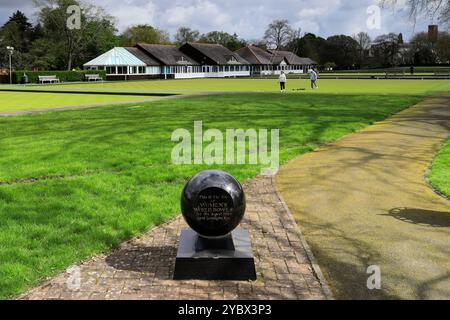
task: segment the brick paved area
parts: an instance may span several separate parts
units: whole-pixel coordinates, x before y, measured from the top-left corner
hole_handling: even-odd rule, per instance
[[[179,234],[182,229],[187,227],[181,216],[164,225],[154,228],[143,236],[122,244],[120,248],[108,255],[100,255],[78,265],[80,277],[80,287],[76,287],[75,273],[63,273],[27,293],[20,299],[128,299],[132,300],[141,299],[244,299],[326,299],[328,290],[326,284],[320,281],[320,271],[310,262],[308,248],[304,246],[303,239],[293,218],[277,194],[272,177],[258,177],[245,184],[248,205],[246,217],[241,227],[250,230],[257,268],[258,280],[254,282],[214,281],[172,281]]]

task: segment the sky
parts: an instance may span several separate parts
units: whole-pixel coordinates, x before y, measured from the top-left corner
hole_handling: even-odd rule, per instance
[[[168,31],[172,36],[180,26],[188,26],[198,30],[203,33],[214,30],[236,33],[242,38],[249,40],[257,40],[262,38],[269,23],[275,19],[288,19],[292,26],[296,28],[301,28],[302,33],[309,32],[325,37],[337,34],[343,34],[352,35],[361,31],[369,33],[373,38],[378,35],[390,32],[403,33],[405,39],[409,39],[414,32],[425,31],[432,20],[423,18],[419,19],[415,25],[408,19],[407,11],[402,4],[406,0],[400,0],[395,10],[391,9],[380,9],[380,25],[368,25],[367,21],[374,21],[374,5],[378,5],[378,0],[218,0],[83,0],[84,2],[101,6],[116,19],[116,25],[120,31],[133,24],[149,24]],[[20,10],[26,13],[32,20],[36,20],[35,11],[32,0],[0,0],[0,25],[2,25],[14,11]]]

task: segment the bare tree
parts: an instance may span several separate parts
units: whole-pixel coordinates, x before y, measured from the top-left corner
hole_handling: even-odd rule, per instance
[[[385,67],[390,66],[395,66],[398,64],[400,47],[399,40],[399,35],[394,33],[387,34],[381,35],[375,39],[372,47],[373,53],[378,62]]]
[[[360,32],[352,37],[358,42],[359,60],[359,64],[361,65],[364,61],[366,54],[369,50],[372,42],[370,37],[367,33],[363,32]]]
[[[415,21],[420,14],[424,14],[432,18],[436,18],[440,23],[448,25],[450,24],[450,0],[408,0],[404,1],[396,0],[380,0],[382,5],[389,6],[395,8],[396,5],[401,2],[401,3],[406,2],[406,5],[409,9],[409,13],[410,17]]]
[[[300,28],[296,29],[293,29],[290,37],[290,41],[301,38],[302,36],[302,29]]]
[[[289,24],[289,20],[275,20],[270,24],[265,32],[264,38],[268,45],[276,49],[277,50],[281,49],[287,45],[288,43],[297,32],[293,30],[293,29]]]

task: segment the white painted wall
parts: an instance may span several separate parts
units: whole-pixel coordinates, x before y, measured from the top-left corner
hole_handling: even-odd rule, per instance
[[[261,74],[264,75],[279,75],[281,74],[281,70],[269,71],[265,70],[267,71],[261,71]],[[303,70],[284,70],[285,74],[302,74],[304,73]]]
[[[200,78],[215,78],[236,77],[241,77],[250,76],[250,71],[232,71],[230,72],[212,72],[190,73],[179,73],[175,74],[175,79],[181,79]]]
[[[146,69],[146,74],[149,75],[157,75],[161,74],[161,67],[157,66],[147,66]]]

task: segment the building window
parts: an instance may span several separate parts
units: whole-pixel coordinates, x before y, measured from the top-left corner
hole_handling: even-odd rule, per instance
[[[118,66],[117,69],[117,74],[127,74],[127,69],[129,69],[125,66]]]
[[[139,74],[145,74],[146,72],[146,67],[142,66],[140,66],[139,69]]]
[[[106,66],[106,73],[109,74],[116,74],[116,67],[112,67],[108,66],[107,68]]]

